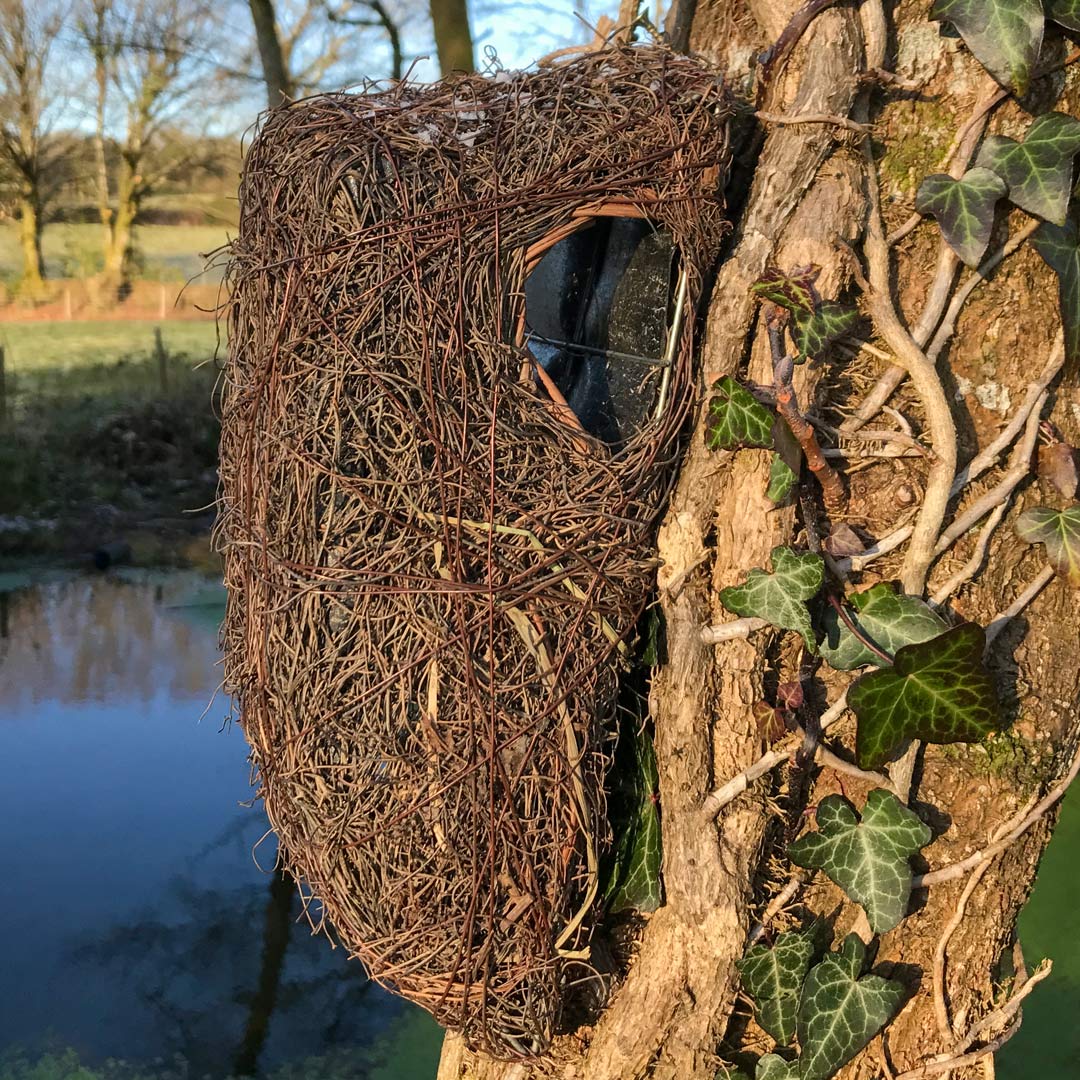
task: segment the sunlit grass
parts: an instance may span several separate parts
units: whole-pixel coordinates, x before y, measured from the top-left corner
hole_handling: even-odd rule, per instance
[[[178,225],[142,225],[134,228],[133,243],[136,251],[139,276],[157,280],[187,280],[203,270],[203,255],[223,245],[234,231],[223,225],[182,226]],[[47,274],[52,277],[86,278],[100,270],[102,245],[101,226],[90,223],[82,224],[54,223],[46,226],[43,235],[43,250]],[[0,275],[11,279],[21,273],[22,260],[16,223],[0,224]]]
[[[0,344],[4,345],[6,371],[17,378],[21,374],[69,371],[99,365],[110,366],[147,363],[155,358],[155,327],[160,327],[164,346],[169,355],[183,354],[191,360],[199,361],[213,356],[218,342],[218,330],[213,321],[105,321],[0,322]]]

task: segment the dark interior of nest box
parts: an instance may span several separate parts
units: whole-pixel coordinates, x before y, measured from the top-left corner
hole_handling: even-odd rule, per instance
[[[525,281],[525,345],[561,393],[587,433],[609,444],[621,443],[643,428],[655,412],[660,392],[678,256],[670,236],[642,218],[601,217],[552,245]]]

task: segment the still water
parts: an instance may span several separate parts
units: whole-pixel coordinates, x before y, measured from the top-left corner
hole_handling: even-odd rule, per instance
[[[193,573],[56,576],[32,581],[0,578],[0,948],[0,1080],[192,1080],[197,1077],[259,1076],[285,1080],[419,1080],[434,1076],[441,1033],[427,1016],[365,980],[360,965],[309,932],[291,885],[273,875],[275,851],[262,810],[252,805],[245,743],[216,688],[220,678],[215,634],[225,603],[220,585]]]

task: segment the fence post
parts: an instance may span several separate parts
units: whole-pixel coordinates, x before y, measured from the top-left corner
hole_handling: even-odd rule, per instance
[[[5,358],[5,349],[4,345],[0,344],[0,428],[6,425],[8,412]]]
[[[163,394],[167,394],[168,390],[168,356],[163,343],[161,329],[159,326],[154,328],[155,344],[155,355],[157,359],[160,387]]]

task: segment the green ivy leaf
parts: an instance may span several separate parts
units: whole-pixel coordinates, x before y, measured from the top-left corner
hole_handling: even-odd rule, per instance
[[[1067,375],[1080,364],[1080,241],[1075,221],[1069,220],[1063,227],[1044,222],[1031,239],[1037,251],[1058,276],[1060,309],[1066,350]]]
[[[655,912],[662,903],[661,868],[661,839],[659,810],[654,797],[658,784],[658,771],[652,741],[648,734],[629,724],[624,726],[622,737],[632,739],[635,768],[626,793],[634,801],[630,819],[616,841],[614,854],[614,867],[606,893],[609,911],[614,913],[630,910]]]
[[[1046,17],[1066,28],[1073,31],[1080,31],[1080,0],[1043,0]]]
[[[986,635],[981,627],[966,622],[928,641],[903,647],[896,652],[894,666],[864,674],[850,687],[846,701],[857,717],[856,757],[863,769],[875,769],[887,762],[902,743],[913,738],[933,743],[973,742],[1000,728],[1001,720],[994,687],[982,661]]]
[[[1080,506],[1073,506],[1063,510],[1057,510],[1047,507],[1036,507],[1021,514],[1015,525],[1018,536],[1027,543],[1042,543],[1045,547],[1048,561],[1057,573],[1066,578],[1070,585],[1080,588]]]
[[[849,1061],[881,1031],[897,1012],[905,996],[905,990],[901,983],[874,975],[859,976],[865,963],[866,947],[855,934],[847,936],[839,951],[831,953],[809,972],[803,991],[798,1020],[799,1039],[802,1050],[799,1066],[799,1080],[827,1080]]]
[[[923,601],[916,597],[899,594],[891,583],[879,583],[864,591],[853,594],[847,599],[854,609],[854,621],[865,636],[890,655],[907,645],[921,643],[939,635],[948,629],[946,622]],[[854,635],[833,607],[829,607],[821,618],[826,637],[821,646],[822,657],[837,670],[850,670],[870,664],[880,667],[884,662]]]
[[[1022,96],[1028,92],[1033,70],[1041,50],[1044,27],[1044,16],[1041,0],[934,0],[929,18],[951,22],[980,63],[1005,87]]]
[[[755,1074],[755,1080],[799,1080],[798,1062],[789,1062],[775,1054],[768,1054],[760,1058],[757,1064]]]
[[[1007,186],[1004,180],[988,168],[972,168],[959,181],[946,174],[934,174],[924,179],[918,190],[915,206],[919,213],[933,215],[937,220],[945,240],[967,266],[977,268],[989,244],[993,227],[996,203],[1007,194]]]
[[[774,266],[766,268],[759,279],[751,287],[751,293],[761,298],[793,312],[813,313],[818,301],[814,283],[820,272],[820,268],[814,264],[790,273],[784,271]]]
[[[1051,112],[1034,119],[1022,143],[1006,136],[990,136],[982,146],[975,167],[992,170],[1008,184],[1010,201],[1030,214],[1060,225],[1065,223],[1073,178],[1073,159],[1080,149],[1080,121],[1061,113]]]
[[[833,342],[853,331],[859,320],[859,313],[856,308],[831,301],[823,301],[811,312],[799,310],[794,314],[793,337],[801,358],[816,358],[822,355]]]
[[[778,452],[774,452],[771,457],[769,481],[766,496],[774,503],[779,504],[785,500],[797,481],[797,475]]]
[[[803,867],[822,870],[853,900],[864,907],[872,929],[879,934],[894,928],[904,916],[911,893],[912,873],[909,858],[932,839],[930,829],[891,792],[875,788],[868,795],[860,821],[852,805],[839,795],[830,795],[821,802],[816,813],[818,831],[806,834],[789,846],[788,853],[793,862]]]
[[[752,396],[748,391],[729,376],[724,376],[713,384],[714,396],[710,399],[705,435],[707,448],[714,450],[732,450],[742,447],[758,447],[769,448],[773,446],[772,431],[774,416]]]
[[[757,569],[751,570],[743,584],[722,589],[718,597],[725,608],[741,616],[759,617],[778,627],[800,632],[810,653],[817,653],[817,648],[806,602],[817,594],[823,582],[823,559],[814,553],[799,554],[784,546],[777,546],[771,553],[773,574]]]
[[[800,992],[816,950],[814,937],[810,933],[792,931],[780,934],[771,948],[765,945],[753,945],[737,965],[741,974],[744,988],[753,1001],[757,1023],[781,1045],[789,1044],[794,1035]]]

